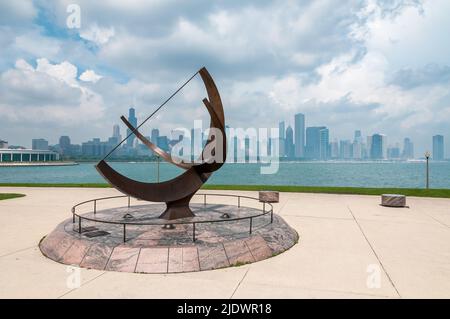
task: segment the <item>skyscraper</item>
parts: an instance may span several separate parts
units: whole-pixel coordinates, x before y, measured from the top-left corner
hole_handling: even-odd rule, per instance
[[[157,143],[158,147],[165,151],[165,152],[169,152],[169,141],[167,136],[159,136],[157,139]]]
[[[414,157],[414,146],[410,138],[405,138],[404,140],[402,156],[405,159],[413,159]]]
[[[304,154],[305,140],[305,118],[304,114],[300,113],[299,113],[295,115],[294,131],[295,129],[295,157],[298,158],[302,158],[306,155]]]
[[[354,159],[362,159],[363,155],[363,142],[362,135],[360,130],[356,130],[354,134],[354,140],[352,146],[351,144],[352,152],[352,156],[350,156]]]
[[[279,123],[279,137],[283,139],[285,139],[286,135],[284,134],[286,134],[285,127],[285,123],[286,122],[282,121],[280,122]]]
[[[440,135],[434,135],[432,139],[433,143],[433,147],[432,158],[434,160],[443,160],[444,158],[444,136]]]
[[[71,141],[69,136],[61,136],[59,139],[59,147],[61,155],[71,155],[72,151],[72,148]]]
[[[348,160],[352,158],[352,144],[350,140],[341,140],[340,143],[340,158],[343,159]]]
[[[319,137],[320,141],[319,150],[320,160],[328,160],[329,158],[329,132],[328,128],[324,128],[319,131]]]
[[[159,130],[157,129],[152,129],[151,134],[151,138],[150,138],[152,143],[156,145],[157,145],[159,136]]]
[[[282,121],[280,122],[279,123],[279,155],[280,157],[284,157],[286,156],[285,145],[286,130],[285,129],[285,123],[286,122]]]
[[[120,126],[116,124],[113,127],[113,132],[112,137],[116,139],[119,143],[122,139],[122,137],[120,133]]]
[[[35,150],[48,150],[48,141],[44,139],[40,138],[41,139],[32,139],[32,149]]]
[[[320,131],[324,129],[326,129],[326,127],[322,126],[318,127],[310,127],[306,128],[306,141],[305,152],[306,158],[311,159],[320,159]]]
[[[358,142],[362,143],[362,137],[361,130],[355,130],[354,135],[354,142]]]
[[[335,140],[334,138],[333,142],[330,143],[330,158],[335,159],[339,158],[340,153],[339,152],[339,144],[336,138]]]
[[[129,110],[129,113],[128,120],[133,127],[137,127],[137,119],[135,115],[135,110],[132,106]],[[128,138],[126,143],[127,147],[132,148],[134,144],[135,136],[133,133],[129,138]],[[131,134],[132,131],[129,129],[127,129],[127,136]]]
[[[294,140],[293,131],[290,125],[288,127],[286,130],[285,149],[286,156],[290,159],[293,159],[295,156]]]
[[[385,154],[386,144],[386,139],[385,135],[379,134],[374,134],[371,136],[370,151],[370,158],[376,160],[383,159],[387,156]]]
[[[400,158],[400,148],[398,143],[397,143],[393,146],[391,146],[387,148],[387,157],[388,159],[392,159],[396,160]]]

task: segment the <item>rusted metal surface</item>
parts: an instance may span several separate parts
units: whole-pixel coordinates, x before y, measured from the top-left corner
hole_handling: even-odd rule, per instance
[[[134,180],[127,177],[117,172],[104,160],[101,161],[95,166],[99,173],[114,187],[123,193],[136,198],[148,201],[157,202],[165,202],[167,206],[166,210],[161,214],[160,218],[171,220],[195,216],[189,207],[189,203],[192,197],[208,179],[214,171],[218,170],[222,166],[226,159],[226,144],[225,119],[223,107],[219,92],[211,76],[205,67],[199,70],[199,73],[205,86],[208,95],[208,99],[204,98],[203,102],[210,116],[210,132],[205,146],[201,154],[202,163],[186,163],[176,160],[169,154],[165,152],[152,143],[134,128],[127,120],[122,117],[124,122],[145,145],[151,149],[165,160],[186,170],[184,173],[168,181],[157,183],[147,183]],[[209,154],[209,147],[216,137],[214,135],[214,129],[219,130],[222,136],[222,144],[218,143],[216,147],[223,147],[220,151],[216,149],[213,155]]]

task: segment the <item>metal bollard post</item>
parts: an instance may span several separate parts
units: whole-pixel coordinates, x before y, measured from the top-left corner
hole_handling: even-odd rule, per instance
[[[195,242],[196,241],[195,234],[196,225],[197,224],[193,223],[193,242]]]
[[[125,244],[126,240],[126,224],[123,224],[123,241]]]
[[[96,206],[96,200],[94,200],[94,216],[96,213],[96,208],[97,204]]]
[[[252,219],[254,218],[250,218],[250,227],[249,234],[252,234]]]

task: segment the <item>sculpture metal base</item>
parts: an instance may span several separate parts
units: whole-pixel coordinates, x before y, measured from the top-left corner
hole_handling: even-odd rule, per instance
[[[182,218],[195,217],[195,215],[192,211],[189,206],[189,203],[193,195],[186,197],[176,201],[166,203],[167,207],[165,211],[159,216],[159,218],[168,220],[172,220]]]

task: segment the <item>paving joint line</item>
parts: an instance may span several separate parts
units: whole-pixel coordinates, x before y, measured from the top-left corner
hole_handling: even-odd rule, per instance
[[[91,279],[80,285],[80,287],[71,289],[67,292],[57,297],[57,299],[60,299],[65,296],[75,291],[88,284],[102,276],[108,272],[106,271],[102,271],[104,272],[95,277]]]
[[[361,232],[367,243],[371,249],[378,261],[386,275],[389,281],[393,287],[399,297],[401,298],[401,296],[399,292],[392,279],[388,273],[385,267],[381,261],[378,255],[370,242],[367,237],[358,221],[354,215],[352,211],[348,205],[347,207],[348,209],[351,214],[352,215],[354,220]]]
[[[250,265],[249,267],[241,279],[238,283],[231,296],[230,299],[232,299],[235,294],[237,290],[240,286],[243,281],[247,275],[250,269]]]
[[[136,273],[137,266],[139,261],[141,250],[143,248],[139,248],[138,256],[136,262],[134,269],[134,271],[132,272]]]
[[[447,228],[450,228],[450,226],[442,222],[433,216],[428,214],[425,212],[422,213],[424,214],[432,219],[441,225]]]
[[[20,249],[0,256],[0,258],[6,257],[18,253],[34,248],[39,248],[39,246],[34,245],[26,248],[24,248]]]

